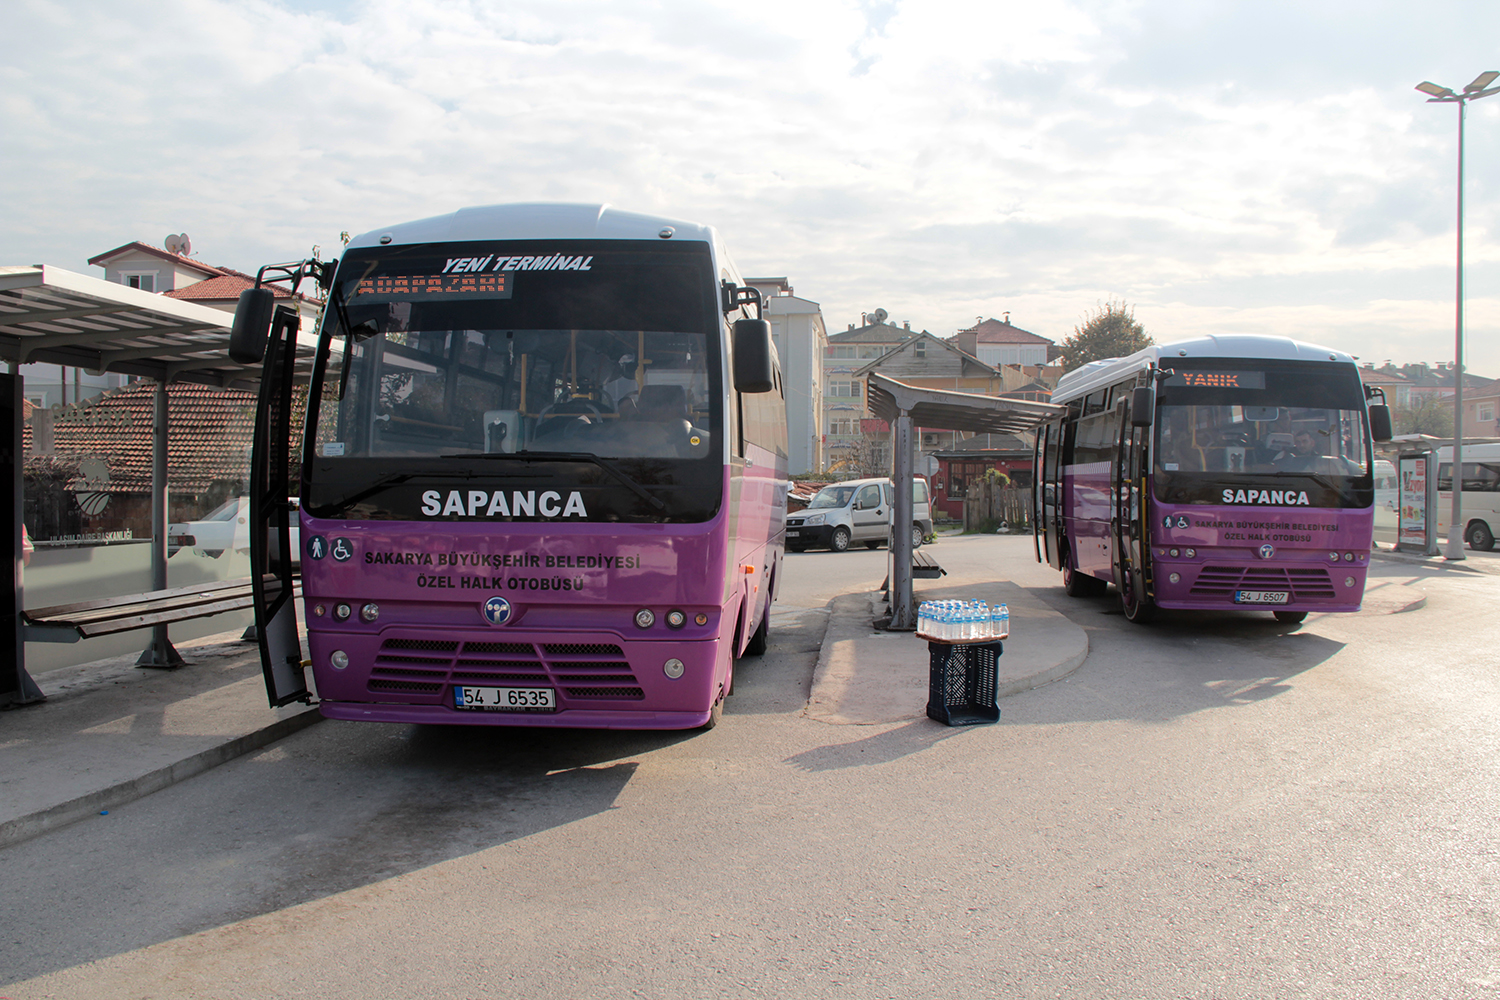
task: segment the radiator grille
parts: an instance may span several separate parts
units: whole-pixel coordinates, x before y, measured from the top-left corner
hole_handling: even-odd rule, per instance
[[[646,695],[618,643],[543,643],[480,641],[451,641],[393,637],[383,640],[371,670],[367,689],[372,692],[404,693],[438,700],[451,684],[502,686],[549,686],[558,690],[561,708],[569,700],[642,700]]]
[[[1257,590],[1290,591],[1294,600],[1337,597],[1337,593],[1327,570],[1322,567],[1309,567],[1305,568],[1204,566],[1189,592],[1194,596],[1232,596],[1233,592],[1240,589]]]

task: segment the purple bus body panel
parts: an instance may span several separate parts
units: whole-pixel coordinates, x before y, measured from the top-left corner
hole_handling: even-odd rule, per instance
[[[1167,609],[1220,610],[1227,608],[1321,612],[1352,612],[1360,609],[1368,568],[1374,508],[1346,509],[1291,506],[1168,504],[1155,499],[1154,484],[1148,479],[1147,522],[1150,526],[1155,604]],[[1064,472],[1065,530],[1080,572],[1113,582],[1113,545],[1110,504],[1110,470],[1107,463],[1068,467]],[[1237,592],[1287,592],[1286,604],[1236,603]],[[1180,578],[1175,584],[1169,578],[1174,571]]]
[[[688,728],[705,723],[731,668],[738,617],[746,596],[764,594],[764,583],[742,583],[774,568],[775,549],[767,544],[768,517],[754,501],[725,505],[711,521],[693,524],[642,524],[585,522],[417,522],[321,520],[302,513],[304,621],[322,715],[332,718],[395,722],[603,728]],[[550,712],[481,711],[455,708],[454,686],[552,688],[558,707]],[[484,606],[497,596],[510,603],[510,617],[492,625]],[[635,624],[635,613],[644,607],[654,612],[655,622],[644,630]],[[685,612],[685,624],[674,631],[665,621],[669,610]],[[663,667],[670,658],[682,661],[681,676],[671,678]],[[329,660],[336,649],[348,655],[348,666],[337,670]],[[733,483],[726,468],[725,497],[749,484]],[[367,603],[379,608],[376,622],[361,620]],[[340,603],[351,609],[346,621],[335,617]],[[313,556],[314,539],[321,539],[322,558]]]

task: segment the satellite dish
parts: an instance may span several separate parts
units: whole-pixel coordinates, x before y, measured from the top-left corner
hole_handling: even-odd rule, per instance
[[[171,253],[183,256],[189,255],[191,251],[191,243],[189,237],[185,234],[169,234],[165,240],[165,248]]]
[[[888,312],[882,308],[877,308],[872,315],[876,324],[883,324],[889,316]]]

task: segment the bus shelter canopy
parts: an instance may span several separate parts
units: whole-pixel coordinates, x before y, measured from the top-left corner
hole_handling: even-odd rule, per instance
[[[169,382],[181,380],[221,387],[248,387],[260,379],[260,365],[242,365],[230,359],[227,350],[233,318],[230,313],[46,265],[30,266],[0,266],[0,359],[17,364],[40,362],[80,368],[96,373],[115,372]],[[298,374],[304,382],[310,372],[314,351],[313,337],[302,334],[297,353]]]
[[[1066,408],[1059,405],[919,387],[873,373],[868,378],[867,396],[869,409],[875,416],[893,423],[902,415],[910,416],[914,426],[935,429],[947,429],[977,433],[1004,433],[1015,434],[1029,431],[1048,419],[1062,414]]]
[[[895,484],[909,483],[914,473],[916,442],[913,427],[950,429],[978,433],[1023,433],[1066,411],[1065,406],[913,386],[872,372],[867,378],[867,406],[874,415],[890,422],[893,464],[892,479]],[[894,630],[915,630],[917,618],[912,585],[912,540],[909,530],[893,530],[890,546],[891,557],[890,590],[891,617],[887,627]],[[912,490],[898,487],[895,492],[894,526],[912,524]]]

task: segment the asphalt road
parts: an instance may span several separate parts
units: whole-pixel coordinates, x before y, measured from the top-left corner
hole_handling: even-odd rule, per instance
[[[801,716],[831,595],[878,585],[884,552],[792,555],[766,658],[742,663],[722,726],[702,734],[516,733],[329,722],[111,813],[0,852],[0,997],[1035,997],[1490,997],[1500,990],[1500,760],[1497,743],[1500,578],[1377,562],[1372,579],[1423,588],[1427,607],[1399,615],[1316,616],[1294,628],[1264,612],[1171,616],[1147,629],[1126,623],[1110,599],[1069,601],[1052,571],[1034,566],[1029,538],[946,538],[931,549],[952,575],[918,585],[930,597],[1002,575],[1030,587],[1088,631],[1092,654],[1068,680],[1005,700],[1000,725],[951,730],[924,719],[882,726],[832,726]]]

